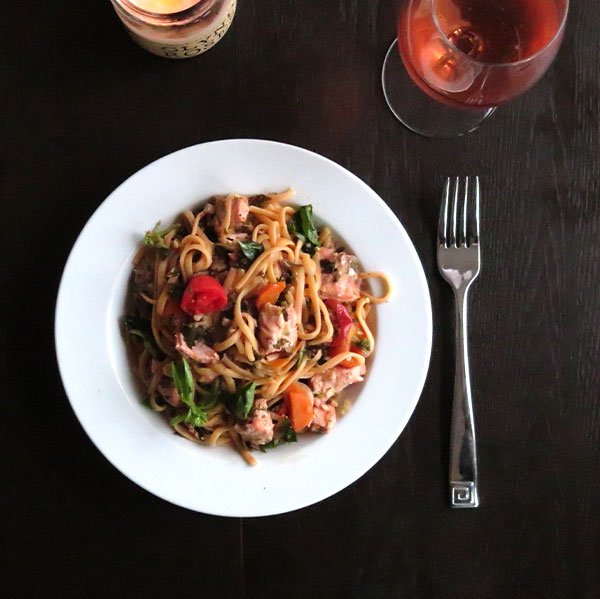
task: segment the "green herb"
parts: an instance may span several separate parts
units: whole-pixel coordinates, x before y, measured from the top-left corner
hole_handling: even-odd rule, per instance
[[[180,224],[176,223],[167,228],[162,230],[158,230],[160,224],[160,220],[151,231],[146,231],[143,242],[146,246],[158,248],[162,254],[168,253],[169,247],[164,242],[163,237],[170,232],[179,228]]]
[[[334,272],[335,270],[335,263],[331,261],[327,260],[321,260],[320,263],[321,270],[323,273],[330,274]]]
[[[190,424],[194,427],[201,427],[206,423],[207,419],[207,415],[204,413],[200,413],[196,410],[190,408],[187,413],[183,414],[179,414],[170,419],[170,425],[173,426],[180,423]]]
[[[123,323],[127,331],[135,330],[143,332],[151,332],[151,321],[140,317],[136,315],[127,315],[123,317]]]
[[[241,249],[243,254],[250,264],[265,250],[262,244],[253,241],[249,242],[245,242],[237,241]]]
[[[295,368],[301,367],[300,366],[304,360],[305,354],[304,350],[300,350],[299,354],[298,355],[298,359]]]
[[[290,221],[288,225],[289,232],[295,234],[297,238],[303,242],[303,250],[312,255],[320,245],[318,233],[313,221],[312,205],[306,205],[299,208]]]
[[[365,351],[369,351],[371,347],[370,344],[369,340],[366,338],[360,338],[362,339],[355,338],[352,343],[357,347],[362,350]]]
[[[171,369],[172,375],[176,388],[181,399],[188,406],[193,404],[195,385],[192,373],[188,362],[183,356],[179,362],[171,362]]]
[[[289,339],[286,337],[282,337],[273,344],[273,348],[279,350],[283,349],[289,342]]]
[[[187,327],[184,327],[183,335],[185,343],[190,347],[192,347],[195,343],[196,337],[196,333],[195,328],[190,327],[186,326]]]
[[[246,420],[253,404],[256,385],[256,381],[251,383],[232,393],[222,394],[221,399],[222,402],[231,414],[235,416],[237,420]]]
[[[198,405],[194,403],[195,388],[195,384],[189,364],[184,357],[178,362],[171,362],[171,370],[174,383],[181,400],[188,408],[187,414],[180,414],[171,419],[171,426],[182,422],[197,427],[203,426],[208,419],[207,410],[206,405]]]
[[[150,354],[153,358],[158,359],[162,358],[162,353],[160,350],[153,337],[148,336],[147,334],[142,332],[138,330],[129,330],[128,332],[131,336],[138,337],[143,343],[145,348]]]
[[[195,322],[194,324],[188,324],[183,327],[183,331],[184,340],[189,347],[194,346],[197,341],[205,339],[209,328],[201,326],[194,326]]]
[[[277,426],[277,438],[262,446],[261,449],[270,449],[275,448],[283,444],[289,444],[297,441],[297,436],[288,418],[283,418]]]
[[[202,394],[207,397],[206,401],[201,405],[207,410],[214,408],[219,402],[221,398],[220,383],[220,379],[216,378],[213,382],[209,390],[202,390]]]
[[[156,342],[151,327],[151,322],[136,315],[128,315],[123,318],[123,324],[128,334],[134,337],[139,338],[144,345],[145,349],[149,352],[152,357],[156,359],[161,359],[163,354]]]
[[[297,438],[296,433],[292,427],[290,422],[288,418],[284,418],[281,423],[278,430],[280,442],[288,443],[297,442]]]

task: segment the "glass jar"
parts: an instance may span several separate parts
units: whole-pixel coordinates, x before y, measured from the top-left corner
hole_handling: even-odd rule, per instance
[[[141,47],[156,55],[171,58],[186,58],[196,56],[211,48],[225,35],[234,17],[237,0],[111,0],[115,10],[131,36]]]

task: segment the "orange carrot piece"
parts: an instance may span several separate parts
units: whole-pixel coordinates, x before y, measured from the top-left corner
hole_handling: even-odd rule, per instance
[[[291,424],[294,431],[299,432],[308,426],[312,420],[314,408],[314,398],[312,392],[309,387],[301,383],[292,383],[285,392],[285,404],[287,413]]]
[[[339,365],[345,368],[352,368],[359,365],[362,362],[358,358],[353,356],[349,356],[344,360]],[[351,346],[349,351],[350,351],[354,354],[362,355],[360,349],[355,346]]]
[[[267,303],[275,304],[283,290],[285,289],[286,285],[284,281],[277,281],[279,282],[272,283],[263,288],[259,293],[256,300],[256,305],[259,310]]]
[[[271,368],[276,370],[282,367],[288,362],[290,358],[288,357],[282,357],[284,358],[279,358],[269,361],[268,363]]]

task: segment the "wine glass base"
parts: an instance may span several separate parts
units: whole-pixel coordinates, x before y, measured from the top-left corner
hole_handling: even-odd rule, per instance
[[[394,40],[386,55],[382,71],[382,85],[386,101],[390,109],[399,121],[410,130],[424,136],[434,138],[452,138],[467,134],[475,129],[494,112],[495,108],[483,109],[465,109],[453,108],[433,99],[420,89],[410,77],[399,54],[397,40]]]

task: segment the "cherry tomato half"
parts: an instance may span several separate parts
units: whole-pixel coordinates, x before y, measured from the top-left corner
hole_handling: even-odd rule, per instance
[[[183,311],[191,315],[206,314],[221,310],[227,303],[227,294],[225,290],[217,280],[208,275],[197,275],[190,280],[183,294],[180,306]]]

